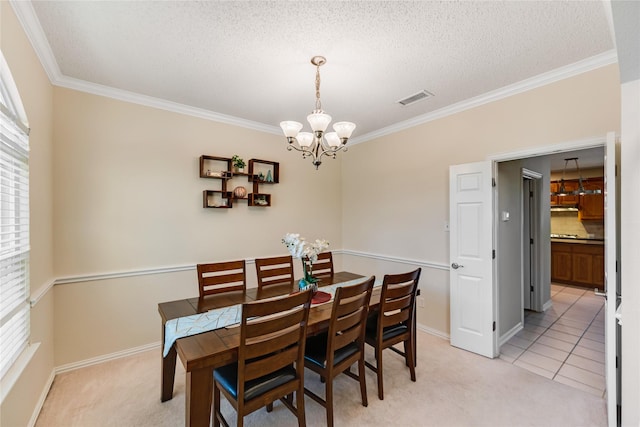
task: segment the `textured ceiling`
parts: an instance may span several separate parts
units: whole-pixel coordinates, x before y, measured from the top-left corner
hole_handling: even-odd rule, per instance
[[[31,7],[16,1],[23,17],[31,13],[37,28],[28,30],[32,41],[53,58],[48,71],[64,85],[90,87],[94,84],[177,103],[277,130],[280,120],[302,121],[314,107],[314,67],[308,62],[313,55],[325,55],[328,63],[321,68],[322,107],[335,121],[348,120],[358,124],[353,138],[366,138],[384,129],[442,110],[464,101],[610,51],[614,48],[603,1],[509,1],[505,2],[365,1],[314,2],[310,1],[211,1],[207,2],[145,1],[32,1]],[[404,108],[395,102],[424,89],[436,96]]]

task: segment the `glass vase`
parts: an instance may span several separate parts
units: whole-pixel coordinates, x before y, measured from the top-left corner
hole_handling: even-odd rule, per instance
[[[302,291],[311,288],[313,293],[317,292],[318,287],[317,285],[318,279],[313,276],[312,268],[312,264],[309,260],[305,260],[303,263],[304,276],[299,282],[299,289]]]

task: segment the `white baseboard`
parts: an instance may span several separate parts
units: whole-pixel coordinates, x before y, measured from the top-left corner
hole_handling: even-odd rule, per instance
[[[44,404],[47,396],[54,381],[56,373],[54,368],[51,373],[45,385],[37,402],[31,417],[27,425],[29,427],[34,427]]]
[[[543,306],[543,312],[545,312],[553,306],[552,301],[550,298]]]
[[[450,340],[450,335],[438,330],[425,326],[421,324],[417,324],[417,326],[418,330],[447,340]]]
[[[108,361],[117,359],[154,349],[159,349],[161,345],[159,342],[156,342],[113,353],[108,354],[64,365],[59,366],[55,368],[55,375],[62,373],[85,367],[94,365]]]
[[[513,328],[499,338],[498,345],[500,347],[508,341],[515,335],[520,331],[523,330],[523,326],[522,322],[518,322]]]

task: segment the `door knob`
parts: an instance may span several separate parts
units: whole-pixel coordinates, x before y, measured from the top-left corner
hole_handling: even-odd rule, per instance
[[[454,269],[462,268],[465,266],[461,265],[460,265],[454,262],[454,263],[451,264],[451,267]]]

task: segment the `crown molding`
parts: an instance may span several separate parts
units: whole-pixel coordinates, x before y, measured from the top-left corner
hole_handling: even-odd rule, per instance
[[[282,133],[280,128],[273,126],[229,115],[218,113],[208,110],[161,99],[128,91],[94,83],[90,83],[83,80],[62,76],[53,84],[62,87],[131,103],[150,107],[186,115],[222,123],[267,133],[279,135]]]
[[[60,80],[62,76],[61,72],[38,18],[32,5],[31,1],[26,1],[10,0],[10,3],[31,44],[45,71],[51,83],[55,85]]]
[[[409,119],[350,140],[351,145],[353,145],[371,140],[407,129],[470,109],[553,83],[571,77],[609,65],[617,63],[617,51],[610,50],[575,63],[567,65],[533,77],[469,99],[451,105],[432,112]]]
[[[62,74],[30,1],[9,0],[52,84],[58,86],[124,101],[232,125],[281,136],[281,131],[279,127],[169,101],[64,76]],[[392,125],[352,139],[349,145],[354,145],[417,126],[435,120],[546,85],[617,62],[617,53],[614,49],[577,62],[504,87]]]

